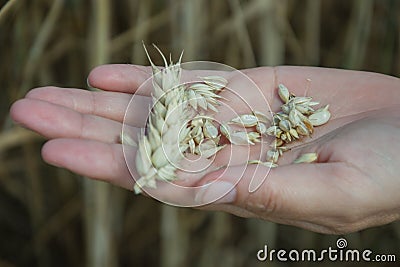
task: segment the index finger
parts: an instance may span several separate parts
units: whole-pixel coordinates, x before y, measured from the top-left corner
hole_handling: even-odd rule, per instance
[[[126,64],[110,64],[108,65],[102,65],[95,68],[91,71],[88,77],[88,85],[92,87],[107,91],[112,91],[128,93],[132,94],[136,92],[136,91],[146,80],[150,78],[152,74],[150,66],[145,66]]]
[[[146,66],[125,64],[109,64],[107,65],[101,65],[93,69],[88,76],[88,85],[92,87],[107,91],[122,92],[132,94],[136,93],[139,95],[150,96],[152,88],[152,83],[144,83],[152,77],[152,70],[150,66]],[[221,76],[228,78],[234,75],[233,72],[220,70],[204,69],[208,65],[204,62],[200,62],[196,64],[198,62],[190,62],[181,64],[182,72],[181,83],[188,83],[198,81],[200,77],[215,75]],[[226,65],[226,70],[236,70]],[[197,65],[201,69],[199,70],[195,69]],[[218,65],[223,68],[223,63]]]

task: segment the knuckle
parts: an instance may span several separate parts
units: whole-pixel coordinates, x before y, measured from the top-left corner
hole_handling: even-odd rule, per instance
[[[253,193],[250,193],[248,198],[246,201],[246,209],[259,214],[271,214],[279,212],[281,206],[280,197],[280,193],[272,186],[268,183],[264,183],[268,186],[263,186]]]

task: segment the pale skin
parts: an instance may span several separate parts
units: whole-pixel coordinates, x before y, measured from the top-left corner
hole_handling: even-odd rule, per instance
[[[306,145],[287,151],[279,162],[280,166],[271,170],[267,179],[256,192],[249,193],[249,183],[252,178],[265,176],[268,167],[249,165],[244,174],[228,195],[224,196],[215,203],[200,208],[211,210],[220,210],[244,217],[255,217],[274,222],[292,225],[322,233],[347,233],[400,220],[400,80],[393,77],[371,73],[330,69],[299,67],[275,67],[243,70],[259,87],[275,112],[279,107],[280,103],[276,95],[277,84],[283,83],[298,96],[306,93],[322,103],[330,104],[332,117],[328,124],[317,128],[312,138],[304,140]],[[103,91],[91,92],[85,90],[45,87],[33,89],[22,99],[11,106],[11,115],[15,122],[35,131],[49,139],[42,149],[42,156],[46,162],[94,179],[102,180],[132,191],[134,182],[127,168],[119,139],[125,110],[133,94],[142,83],[150,77],[151,71],[149,67],[126,65],[106,65],[95,68],[89,75],[88,82]],[[246,153],[241,153],[242,148],[237,146],[229,167],[197,177],[192,183],[203,184],[216,179],[235,184],[239,172],[248,160]],[[149,92],[143,92],[137,105],[135,119],[132,124],[133,132],[143,127],[147,114],[147,105],[150,101]],[[319,155],[317,162],[309,164],[290,164],[299,154],[313,152]],[[214,167],[227,165],[229,146],[221,151],[214,163]],[[217,116],[220,120],[232,118],[226,109],[222,108]],[[240,85],[240,80],[230,77],[228,82]],[[250,155],[257,154],[257,146],[253,146]],[[256,96],[254,106],[261,107]],[[223,96],[229,99],[229,92]],[[237,103],[230,103],[234,108]],[[308,85],[306,79],[312,82]]]

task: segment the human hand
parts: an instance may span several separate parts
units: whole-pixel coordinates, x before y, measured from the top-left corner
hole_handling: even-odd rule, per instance
[[[332,118],[328,124],[317,128],[313,138],[305,140],[305,145],[285,153],[279,163],[280,167],[271,170],[266,180],[256,192],[248,193],[250,179],[264,177],[269,170],[261,166],[247,166],[248,153],[242,153],[243,147],[227,147],[218,154],[213,164],[217,166],[229,165],[228,167],[193,180],[195,184],[203,184],[213,180],[224,181],[222,189],[234,187],[228,195],[203,208],[221,210],[246,217],[260,217],[267,220],[294,225],[315,231],[328,233],[347,232],[390,222],[399,218],[399,200],[396,194],[400,186],[396,163],[400,159],[396,151],[399,147],[399,79],[368,73],[300,67],[253,68],[244,71],[260,88],[274,111],[280,106],[275,93],[277,83],[283,83],[297,95],[304,95],[305,79],[312,79],[312,84],[307,94],[324,104],[330,104]],[[51,139],[43,146],[42,157],[51,164],[69,169],[86,176],[107,181],[132,190],[134,182],[125,163],[121,145],[118,141],[121,132],[123,116],[132,94],[150,75],[150,69],[145,67],[122,65],[111,65],[97,68],[89,76],[90,85],[106,91],[102,92],[91,92],[75,89],[41,88],[30,91],[25,99],[17,101],[10,111],[15,121]],[[137,96],[134,131],[144,126],[150,100],[148,95]],[[294,165],[289,162],[304,152],[316,152],[320,155],[317,163]],[[221,187],[214,183],[198,196],[203,198],[212,197],[221,192]],[[222,107],[216,119],[226,120],[235,117]],[[250,152],[250,158],[259,154],[259,146],[253,146]],[[254,98],[252,104],[258,109],[262,108],[263,101]],[[229,86],[241,83],[234,77],[229,77]],[[229,103],[237,110],[241,110],[239,103]],[[240,172],[245,166],[245,174],[239,178]],[[244,87],[240,95],[249,94]],[[228,153],[235,155],[229,163]],[[229,92],[223,92],[225,98],[229,98]],[[233,86],[240,91],[241,86]]]

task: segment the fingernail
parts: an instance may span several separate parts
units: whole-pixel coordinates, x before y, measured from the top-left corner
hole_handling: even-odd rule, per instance
[[[219,181],[211,184],[201,189],[196,195],[195,199],[197,203],[202,205],[211,203],[222,204],[231,203],[235,200],[236,196],[236,191],[235,187],[231,183],[223,181]]]
[[[86,80],[86,81],[88,88],[93,88],[91,84],[90,85],[90,81],[88,77]]]

